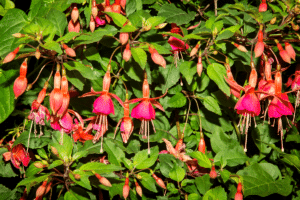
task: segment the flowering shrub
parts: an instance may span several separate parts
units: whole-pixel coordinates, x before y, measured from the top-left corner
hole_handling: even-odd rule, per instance
[[[299,142],[300,64],[297,60],[300,38],[298,31],[300,8],[299,1],[236,1],[236,3],[223,1],[206,1],[104,0],[47,0],[36,0],[31,2],[29,10],[23,11],[14,7],[14,2],[0,0],[0,73],[0,122],[2,127],[0,145],[0,178],[0,188],[1,198],[10,199],[184,199],[192,200],[259,199],[264,197],[299,200],[300,193],[299,186],[300,157]]]

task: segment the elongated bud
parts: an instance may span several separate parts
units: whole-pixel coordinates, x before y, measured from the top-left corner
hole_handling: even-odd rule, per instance
[[[142,179],[142,176],[139,174],[138,174],[135,176],[139,179]]]
[[[275,82],[274,80],[275,86],[275,94],[278,95],[276,94],[281,94],[282,86],[282,76],[280,71],[277,71],[275,75]]]
[[[90,28],[91,32],[94,32],[95,31],[95,27],[96,27],[95,21],[92,15],[90,18]]]
[[[259,12],[263,12],[267,11],[267,5],[266,0],[262,0],[261,4],[259,6]]]
[[[123,196],[126,200],[129,195],[130,188],[129,185],[129,179],[130,178],[126,177],[124,186],[123,187]]]
[[[37,191],[36,192],[36,197],[38,197],[43,196],[46,190],[47,180],[45,181],[43,181],[42,185],[38,187]]]
[[[275,24],[275,23],[277,19],[276,17],[275,17],[271,19],[270,22],[271,25]]]
[[[48,82],[49,81],[45,82],[43,89],[41,90],[38,96],[37,101],[40,105],[43,101],[46,95],[46,91],[48,86]]]
[[[78,20],[74,23],[73,20],[70,20],[68,26],[68,31],[71,32],[75,32],[79,33],[80,31],[80,24]]]
[[[62,70],[63,74],[61,81],[61,91],[63,96],[62,99],[62,104],[60,108],[57,113],[57,117],[62,117],[64,115],[68,108],[70,100],[70,96],[68,90],[68,81],[66,76],[66,72],[63,66]]]
[[[158,177],[153,173],[152,172],[152,176],[155,180],[158,185],[164,189],[166,189],[166,187],[162,179]]]
[[[108,92],[110,87],[111,82],[111,78],[110,73],[111,66],[109,63],[107,70],[107,71],[103,79],[103,91]]]
[[[200,78],[203,70],[202,58],[200,54],[202,53],[200,53],[198,58],[197,69],[197,73]]]
[[[59,157],[59,154],[56,148],[52,146],[51,145],[51,150],[52,152],[55,156]]]
[[[44,164],[40,162],[35,162],[34,165],[36,168],[41,168],[39,169],[44,168]]]
[[[215,169],[215,166],[213,165],[209,174],[209,175],[211,179],[215,179],[217,177],[217,173]]]
[[[69,55],[71,57],[76,57],[76,54],[74,50],[66,45],[67,44],[63,44],[63,48],[65,49],[67,55]]]
[[[15,57],[19,50],[19,47],[17,47],[14,51],[10,52],[5,58],[4,57],[3,64],[6,63],[11,62]]]
[[[263,26],[260,26],[260,28],[258,34],[258,42],[262,42],[263,40],[263,36],[264,38],[263,33]]]
[[[198,151],[203,152],[201,153],[205,154],[205,148],[206,146],[203,133],[201,131],[200,134],[200,141],[199,142]]]
[[[242,185],[240,181],[237,186],[237,192],[242,192]]]
[[[272,67],[272,65],[270,64],[266,55],[264,55],[265,64],[265,68],[264,73],[267,81],[271,81],[272,79],[271,71]]]
[[[155,63],[163,67],[164,68],[166,68],[166,62],[162,55],[158,54],[157,50],[153,48],[152,49],[149,45],[149,52],[151,53],[151,57],[154,63]]]
[[[102,176],[96,173],[95,175],[101,184],[108,187],[112,187],[112,186],[109,180]]]
[[[242,45],[240,45],[236,43],[232,42],[232,43],[236,48],[237,46],[237,49],[243,52],[248,52],[248,50]]]
[[[294,60],[295,60],[296,56],[296,54],[292,46],[292,45],[287,42],[285,42],[285,49],[289,56]]]
[[[121,7],[125,10],[126,2],[126,0],[121,0],[120,3]]]
[[[197,54],[200,44],[199,46],[199,41],[194,48],[192,50],[190,54],[190,57],[192,57]]]
[[[145,71],[144,74],[144,78],[142,92],[143,90],[143,98],[149,98],[150,93],[149,92],[150,90],[149,85],[147,79],[147,75]]]
[[[120,43],[123,45],[127,43],[129,38],[129,34],[126,32],[121,32],[119,36]]]
[[[38,61],[41,56],[41,54],[38,48],[37,47],[35,54],[36,59],[37,59]]]
[[[235,195],[235,200],[243,200],[242,189],[242,185],[239,181],[237,188],[237,191]]]
[[[249,79],[249,85],[254,88],[256,87],[257,81],[257,72],[255,68],[254,63],[255,62],[251,61],[251,69],[252,67]]]
[[[75,3],[74,2],[73,7],[71,14],[71,18],[74,23],[78,20],[79,15],[79,11],[77,7],[77,4]]]
[[[15,99],[16,99],[25,92],[25,91],[27,87],[27,79],[26,77],[22,77],[20,76],[15,80],[14,84],[13,89],[15,97]]]
[[[27,62],[28,58],[25,58],[25,59],[21,65],[20,68],[20,77],[26,77],[27,71]]]
[[[13,36],[17,38],[21,38],[25,36],[25,35],[20,33],[11,34],[13,35]]]
[[[127,63],[131,57],[131,52],[129,42],[126,46],[126,47],[123,53],[123,58]]]
[[[162,23],[158,25],[154,28],[157,29],[161,29],[165,27],[168,23]]]
[[[115,0],[114,4],[112,6],[112,12],[116,13],[120,13],[121,11],[120,0]]]
[[[135,181],[136,191],[141,198],[142,196],[142,188],[141,187],[135,179]]]
[[[50,191],[50,190],[52,186],[52,181],[50,181],[46,187],[45,195],[46,194]]]
[[[92,3],[91,13],[94,18],[96,18],[96,17],[98,13],[98,9],[96,5],[96,0],[93,0]]]
[[[264,43],[262,41],[258,41],[256,44],[254,49],[255,57],[259,57],[263,54],[264,50]]]
[[[50,107],[53,113],[53,115],[56,115],[57,110],[58,111],[62,104],[63,100],[63,95],[60,89],[61,78],[59,70],[57,70],[54,79],[54,88],[50,94]]]

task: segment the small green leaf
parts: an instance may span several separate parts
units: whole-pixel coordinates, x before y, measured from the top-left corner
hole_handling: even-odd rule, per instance
[[[113,21],[117,26],[122,27],[123,27],[123,26],[127,20],[126,17],[125,18],[122,14],[111,12],[105,12],[106,14],[110,16],[113,20]]]
[[[79,170],[86,171],[94,171],[99,174],[110,173],[115,171],[119,171],[124,169],[123,167],[117,166],[113,164],[109,164],[107,165],[103,163],[97,162],[92,162],[84,164],[79,168]]]
[[[200,194],[204,195],[211,187],[213,184],[209,181],[211,180],[209,175],[207,174],[204,175],[199,177],[198,176],[195,180],[195,183],[197,188],[200,193]]]
[[[125,156],[124,152],[118,147],[117,147],[115,143],[114,143],[110,140],[105,138],[104,140],[104,144],[103,145],[104,149],[108,154],[108,159],[110,162],[111,163],[116,165],[121,166],[122,158],[126,157]]]
[[[48,167],[48,169],[51,169],[61,165],[64,163],[62,160],[56,160],[52,162]]]
[[[65,28],[68,24],[66,17],[64,13],[59,11],[55,9],[51,9],[48,14],[47,17],[47,19],[51,21],[51,22],[55,27],[57,31],[56,34],[59,36],[63,36]]]
[[[180,73],[179,68],[175,67],[175,65],[167,65],[165,69],[161,67],[160,69],[159,67],[159,73],[163,75],[164,79],[164,85],[162,87],[162,91],[163,93],[167,91],[166,90],[175,85],[178,81],[180,77]]]
[[[220,64],[216,63],[212,63],[214,64],[210,64],[207,69],[207,73],[208,75],[217,85],[227,96],[230,96],[230,89],[226,82],[225,81],[224,76],[226,76],[226,71],[225,67]]]
[[[89,179],[89,175],[88,175],[84,172],[80,170],[75,170],[71,173],[69,173],[69,175],[70,179],[76,183],[77,184],[89,190],[91,190],[92,189],[90,183]],[[80,179],[79,180],[75,179],[74,175],[76,174],[80,175]]]
[[[96,69],[92,69],[92,67],[91,66],[87,66],[81,63],[81,62],[74,61],[70,61],[66,63],[64,63],[64,67],[68,70],[75,70],[79,72],[82,76],[91,80],[95,80],[100,78],[101,75],[100,74]]]
[[[182,93],[178,93],[174,95],[168,102],[169,106],[174,108],[178,108],[183,107],[186,103],[186,98]]]
[[[203,106],[204,104],[205,108],[212,112],[221,116],[222,114],[221,110],[217,101],[213,97],[209,96],[205,97],[204,99]]]
[[[141,172],[138,174],[142,176],[141,182],[142,186],[149,190],[150,191],[157,193],[158,192],[156,188],[155,181],[153,177],[151,175],[144,172]]]
[[[211,166],[211,162],[207,156],[201,152],[197,151],[198,152],[194,152],[187,154],[197,159],[198,160],[198,164],[202,167],[207,168],[211,168],[212,164]]]
[[[145,69],[147,60],[147,55],[145,51],[141,48],[131,48],[131,52],[134,59],[141,67],[143,69]]]
[[[181,63],[180,64],[179,68],[181,73],[186,80],[189,85],[192,83],[194,75],[195,75],[197,71],[197,67],[195,63],[196,62],[190,61],[185,61]]]
[[[62,54],[62,51],[60,46],[57,42],[53,41],[49,41],[48,43],[47,41],[44,45],[40,45],[44,48],[50,50],[52,50],[58,53],[58,54]]]
[[[70,32],[68,33],[67,33],[63,36],[58,38],[56,41],[57,42],[63,41],[65,43],[69,42],[71,40],[75,37],[79,36],[80,34],[81,33],[74,32]]]
[[[217,187],[216,187],[207,191],[203,197],[203,200],[227,200],[227,194],[224,189],[220,186],[219,186]]]
[[[287,154],[283,154],[283,158],[281,160],[286,163],[290,165],[295,167],[299,172],[300,170],[300,161],[299,157],[295,156],[297,155]]]
[[[136,169],[143,169],[151,167],[156,161],[158,157],[159,151],[157,146],[150,148],[150,156],[148,153],[148,149],[143,150],[139,152],[135,155],[133,159],[133,163],[136,167]]]
[[[182,181],[185,176],[185,170],[177,165],[176,163],[173,168],[170,170],[169,175],[170,178],[178,182]]]

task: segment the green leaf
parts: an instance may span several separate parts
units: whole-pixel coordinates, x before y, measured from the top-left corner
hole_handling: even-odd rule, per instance
[[[110,16],[113,20],[113,21],[117,26],[122,27],[123,27],[123,26],[127,20],[126,17],[125,18],[122,14],[111,12],[105,12],[106,14]]]
[[[236,26],[232,26],[223,30],[219,33],[217,39],[215,40],[220,40],[227,39],[233,36],[235,32],[237,32],[241,26],[242,25],[234,25]]]
[[[62,160],[56,160],[52,162],[48,167],[48,169],[51,169],[61,165],[64,163]]]
[[[143,150],[139,152],[134,156],[133,161],[134,166],[136,166],[136,169],[143,169],[151,167],[156,161],[158,157],[159,152],[158,147],[159,146],[155,146],[150,149],[150,156],[148,153],[148,149]]]
[[[226,71],[225,67],[220,64],[216,63],[212,63],[214,64],[210,64],[207,69],[207,73],[208,75],[217,85],[227,96],[230,96],[230,89],[228,85],[227,85],[225,81],[224,76],[226,76]]]
[[[68,24],[65,14],[60,11],[59,11],[55,9],[51,9],[47,16],[47,19],[51,21],[55,27],[56,29],[56,34],[59,36],[63,36],[64,32],[65,29]]]
[[[199,200],[200,198],[200,197],[197,193],[193,193],[188,195],[188,200]]]
[[[141,172],[138,174],[142,176],[141,182],[142,186],[149,190],[150,191],[156,193],[158,192],[156,188],[155,181],[153,177],[149,174],[144,172]]]
[[[192,157],[197,159],[198,160],[198,164],[202,167],[207,168],[211,168],[212,164],[211,166],[211,162],[207,156],[201,152],[197,151],[198,152],[192,152],[187,154],[191,156],[192,156]]]
[[[187,13],[179,8],[176,7],[175,4],[164,4],[161,8],[158,13],[158,17],[159,16],[165,17],[167,22],[170,23],[175,23],[179,26],[184,24],[188,24],[190,21],[194,20],[196,13],[192,11],[191,11],[188,13]]]
[[[220,186],[219,186],[217,187],[216,187],[207,191],[203,197],[203,200],[227,200],[227,194],[224,189]]]
[[[148,25],[151,25],[152,29],[153,28],[158,25],[164,22],[166,19],[165,17],[157,16],[153,16],[155,17],[151,17],[147,19],[145,23]]]
[[[63,36],[58,38],[56,41],[57,42],[64,41],[62,42],[67,43],[75,37],[79,36],[80,34],[81,33],[73,32],[69,32],[67,33]]]
[[[18,176],[14,171],[12,168],[12,166],[13,166],[11,162],[5,163],[4,159],[3,158],[3,153],[7,152],[7,149],[5,148],[0,148],[0,177],[4,177],[6,178],[10,177],[14,177]]]
[[[72,181],[73,181],[77,184],[89,190],[91,190],[92,189],[90,183],[89,179],[89,175],[88,175],[84,172],[80,170],[75,170],[71,173],[69,173],[69,176]],[[74,176],[76,174],[80,175],[80,179],[78,180],[76,180]]]
[[[50,50],[52,50],[58,53],[58,54],[62,54],[63,53],[60,46],[57,42],[53,41],[48,41],[50,42],[46,42],[44,45],[40,45],[44,48]]]
[[[291,180],[287,178],[284,179],[274,180],[270,173],[265,168],[260,165],[262,164],[255,163],[237,172],[238,175],[242,176],[243,180],[244,195],[245,197],[251,195],[257,195],[263,197],[265,197],[275,193],[285,196],[289,195],[291,193],[292,189]]]
[[[88,200],[90,199],[89,196],[86,191],[79,187],[78,187],[74,186],[76,187],[71,187],[70,190],[67,191],[64,196],[64,200]]]
[[[220,171],[220,174],[225,184],[226,181],[227,182],[228,179],[230,178],[231,172],[227,170],[224,169]]]
[[[173,168],[170,170],[169,175],[170,178],[178,182],[182,181],[184,178],[185,177],[185,173],[186,173],[184,169],[180,167],[176,164],[175,164]]]
[[[160,166],[160,170],[162,174],[163,175],[168,178],[169,178],[169,174],[174,165],[175,157],[173,155],[167,154],[159,154]]]
[[[225,161],[228,166],[232,167],[243,164],[248,160],[248,158],[244,153],[243,148],[240,146],[234,146],[236,147],[229,149],[230,148],[226,148],[224,151],[219,151],[215,157],[214,160],[215,163],[221,162],[222,165],[222,160],[224,163]]]
[[[133,32],[137,30],[138,29],[134,26],[128,24],[123,27],[122,28],[120,31],[121,32]]]
[[[131,52],[134,59],[141,67],[143,69],[145,69],[147,60],[147,55],[145,51],[141,48],[131,48]]]
[[[192,83],[193,78],[197,71],[197,67],[195,63],[196,62],[190,61],[185,61],[181,63],[180,64],[179,68],[181,73],[186,80],[189,85]]]
[[[0,119],[0,123],[1,123],[11,114],[14,109],[14,99],[13,84],[8,84],[8,81],[12,79],[18,72],[16,70],[12,70],[4,71],[1,69],[0,70],[0,114],[1,112]]]
[[[186,103],[186,98],[182,93],[178,93],[174,95],[168,102],[169,107],[175,108],[179,108],[184,106]]]
[[[161,67],[160,69],[159,67],[159,72],[162,76],[163,74],[164,81],[164,85],[162,87],[162,92],[164,93],[168,89],[177,83],[180,77],[180,73],[179,68],[175,67],[175,65],[167,65],[165,69]]]
[[[204,100],[203,104],[207,110],[208,109],[210,111],[216,113],[214,114],[222,115],[222,113],[218,103],[216,99],[210,96],[208,96],[204,98]]]
[[[30,187],[42,182],[42,181],[46,180],[49,176],[53,174],[55,172],[50,172],[52,173],[48,173],[41,176],[36,176],[38,177],[34,176],[28,177],[22,180],[18,183],[16,187],[20,186],[24,186],[29,185]]]
[[[51,140],[51,136],[49,132],[45,132],[44,135],[43,135],[39,137],[35,137],[35,135],[34,133],[30,134],[29,147],[33,149],[37,149],[46,146]],[[25,145],[25,147],[28,147],[28,143],[29,131],[24,131],[16,140],[14,143],[14,145],[21,143]]]
[[[99,174],[110,173],[115,171],[119,171],[124,169],[123,167],[117,166],[113,164],[109,164],[107,165],[103,163],[97,162],[92,162],[84,164],[79,168],[79,170],[86,171],[94,171]]]
[[[100,78],[101,76],[99,72],[95,69],[94,70],[91,66],[87,66],[81,63],[81,62],[74,61],[70,61],[66,63],[64,63],[64,67],[68,70],[75,70],[79,72],[82,76],[91,80],[95,80]]]
[[[196,177],[195,182],[197,188],[200,193],[200,194],[204,195],[211,187],[213,185],[210,180],[211,180],[209,175],[207,174],[204,175],[199,177]]]
[[[82,91],[84,86],[85,80],[83,76],[81,75],[79,71],[74,71],[76,70],[68,71],[67,69],[67,77],[68,81],[78,89],[81,91]]]
[[[7,11],[7,12],[0,22],[0,30],[2,30],[0,33],[0,56],[2,57],[6,56],[9,52],[13,51],[17,46],[14,42],[17,40],[12,36],[12,34],[20,32],[24,26],[28,24],[27,19],[25,12],[19,9],[11,9]]]
[[[300,170],[300,162],[299,157],[295,156],[297,155],[287,154],[283,154],[283,158],[281,160],[286,163],[290,165],[295,167],[299,172]]]
[[[71,161],[71,157],[73,146],[73,142],[71,138],[66,134],[60,135],[62,134],[58,131],[57,131],[53,133],[52,137],[52,141],[51,146],[55,147],[58,152],[60,158],[64,160],[65,162],[69,162]]]
[[[104,149],[108,154],[108,158],[109,162],[116,165],[121,166],[122,158],[126,157],[125,156],[124,152],[118,147],[117,147],[115,143],[114,143],[110,140],[105,138],[104,140],[104,144],[103,145]]]

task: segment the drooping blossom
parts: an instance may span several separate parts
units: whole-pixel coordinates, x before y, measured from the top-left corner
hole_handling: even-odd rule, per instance
[[[17,144],[17,145],[11,148],[10,146],[9,149],[10,151],[3,154],[3,157],[5,161],[7,161],[11,160],[12,164],[18,169],[19,169],[22,162],[23,166],[27,167],[30,161],[29,153],[28,152],[27,153],[23,144]]]
[[[149,86],[146,73],[145,74],[143,85],[143,98],[139,98],[128,101],[131,103],[141,102],[133,108],[131,114],[132,117],[138,119],[142,122],[139,133],[143,135],[143,138],[148,138],[148,152],[150,155],[150,148],[149,137],[150,129],[149,124],[151,120],[153,126],[154,132],[156,132],[154,126],[153,121],[155,118],[155,111],[152,105],[152,104],[156,107],[160,109],[161,111],[165,111],[164,110],[161,104],[157,101],[156,100],[160,98],[161,98],[167,94],[167,92],[163,95],[159,97],[154,98],[150,98],[149,90]]]
[[[292,91],[295,91],[296,92],[295,109],[296,110],[300,103],[300,65],[299,63],[296,67],[294,75],[290,76],[288,79],[288,81],[286,85],[287,87],[291,86]],[[295,112],[294,111],[293,121],[294,123],[295,117],[295,113],[297,112]],[[292,79],[292,76],[294,76],[294,79]]]
[[[16,57],[16,55],[18,52],[20,48],[18,47],[15,49],[6,56],[3,61],[3,64],[10,62]]]
[[[290,64],[291,62],[291,58],[287,52],[287,51],[283,49],[282,45],[278,42],[279,41],[275,39],[275,41],[277,45],[279,52],[280,57],[281,55],[282,60]]]
[[[185,144],[184,144],[182,139],[179,139],[175,147],[175,149],[172,145],[171,142],[164,138],[162,140],[165,142],[167,151],[176,158],[177,158],[182,161],[185,162],[189,160],[192,160],[192,158],[187,155],[186,154],[184,150],[185,148]]]
[[[111,80],[110,72],[111,68],[111,66],[109,63],[107,70],[107,71],[103,79],[103,90],[99,92],[94,91],[92,87],[91,92],[86,93],[81,96],[82,97],[92,96],[100,94],[100,95],[94,102],[93,107],[93,111],[97,116],[94,121],[93,126],[94,130],[98,131],[97,132],[93,140],[94,143],[98,141],[100,137],[103,137],[104,133],[108,130],[108,126],[107,115],[112,114],[114,114],[114,106],[111,97],[115,98],[123,107],[123,103],[121,99],[117,96],[115,94],[109,93],[109,91]],[[102,144],[101,146],[101,151],[102,149]]]
[[[20,68],[20,74],[18,78],[14,81],[13,89],[15,97],[15,99],[16,99],[25,92],[25,91],[27,87],[27,82],[28,82],[26,77],[27,71],[27,62],[28,58],[25,58],[25,59],[21,65]]]
[[[258,39],[254,49],[255,57],[260,57],[264,51],[264,47],[263,36],[263,26],[261,26],[258,33]]]
[[[259,12],[263,12],[267,11],[267,5],[266,0],[262,0],[262,1],[259,6]]]
[[[251,71],[249,79],[249,84],[244,87],[240,86],[236,82],[229,79],[226,79],[227,83],[233,88],[234,88],[238,91],[239,91],[243,90],[245,93],[238,101],[235,106],[235,110],[236,109],[238,114],[241,114],[241,119],[242,123],[239,123],[240,128],[241,132],[246,134],[245,146],[244,151],[247,151],[247,134],[249,126],[251,126],[251,116],[254,120],[255,125],[256,125],[254,117],[259,115],[261,110],[260,103],[256,93],[255,89],[257,82],[257,74],[253,61],[251,61]],[[244,131],[245,128],[245,133]]]
[[[60,66],[58,63],[57,66],[56,72],[54,78],[54,88],[50,94],[50,107],[52,111],[52,114],[55,115],[62,105],[63,101],[63,96],[62,92],[60,88],[61,88],[61,79],[60,70]]]
[[[87,131],[82,129],[84,128],[82,124],[78,124],[78,122],[76,123],[75,121],[75,124],[73,128],[73,134],[72,136],[75,142],[79,141],[83,143],[88,140],[92,140],[94,136],[91,134],[89,133],[92,131]]]
[[[285,49],[289,56],[295,61],[296,57],[296,54],[294,49],[290,43],[286,42],[285,43]]]
[[[63,131],[66,133],[70,133],[72,131],[73,127],[73,119],[71,115],[67,112],[60,118],[61,117],[52,116],[50,125],[54,130]]]
[[[129,105],[128,97],[126,97],[126,99],[124,103],[124,117],[120,119],[116,127],[115,134],[116,135],[117,130],[120,124],[121,124],[120,130],[121,132],[122,139],[124,143],[127,143],[130,136],[133,130],[134,126],[133,122],[130,117],[129,114],[130,114]],[[128,96],[128,94],[125,95]]]

